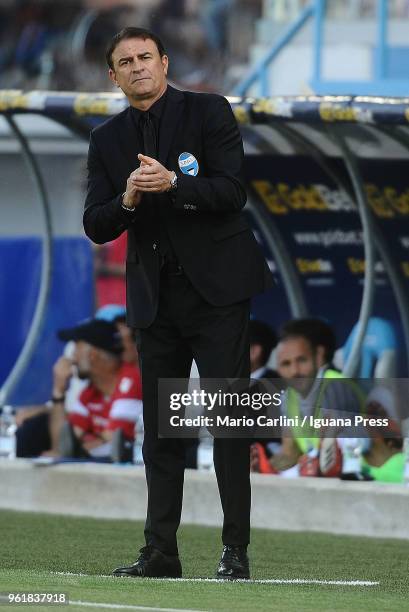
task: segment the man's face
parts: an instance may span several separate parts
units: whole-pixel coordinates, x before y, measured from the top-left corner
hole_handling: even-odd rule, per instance
[[[130,38],[121,41],[114,50],[112,57],[113,69],[108,70],[111,79],[124,93],[130,101],[138,101],[149,100],[156,101],[166,89],[167,81],[168,59],[166,55],[161,57],[155,42],[151,39]]]
[[[302,394],[307,394],[316,376],[319,369],[323,364],[323,360],[321,357],[322,347],[319,347],[315,350],[307,339],[300,337],[293,337],[280,342],[277,348],[277,368],[279,375],[298,391]]]
[[[90,353],[92,348],[89,344],[83,341],[77,341],[75,344],[75,348],[72,360],[77,369],[78,377],[81,379],[86,379],[90,377],[91,367],[90,357]]]

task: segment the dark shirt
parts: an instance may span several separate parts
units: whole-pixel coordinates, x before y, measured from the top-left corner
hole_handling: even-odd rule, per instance
[[[142,121],[144,120],[144,116],[149,113],[149,114],[154,126],[156,137],[155,148],[157,153],[159,148],[159,142],[161,122],[161,118],[166,104],[167,96],[167,89],[164,94],[150,107],[148,111],[142,111],[134,107],[131,107],[132,116],[138,135],[138,139],[143,144]]]
[[[158,159],[158,154],[160,138],[161,120],[167,99],[167,89],[162,96],[150,107],[148,111],[142,111],[134,107],[131,107],[132,118],[137,132],[139,142],[143,144],[143,122],[148,113],[153,124],[155,133],[155,141],[152,148],[156,151],[155,159]],[[166,262],[176,262],[177,258],[173,248],[167,231],[164,223],[161,218],[161,213],[158,207],[158,233],[159,253],[162,259],[162,264]],[[155,200],[155,195],[151,196],[144,194],[144,197],[151,197]],[[143,151],[144,155],[147,152]]]

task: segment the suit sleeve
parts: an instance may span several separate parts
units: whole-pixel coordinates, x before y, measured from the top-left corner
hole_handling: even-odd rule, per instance
[[[203,147],[204,157],[203,161],[206,168],[206,176],[200,176],[200,167],[198,176],[193,176],[182,174],[178,175],[178,188],[173,201],[173,206],[178,209],[202,212],[219,212],[238,211],[242,209],[246,202],[246,193],[240,178],[241,169],[244,156],[241,135],[230,105],[225,98],[218,96],[213,103],[208,105],[203,127]]]
[[[122,207],[122,194],[116,194],[95,141],[95,136],[91,132],[87,165],[88,171],[88,184],[83,221],[85,233],[94,243],[101,244],[114,240],[122,234],[136,219],[138,215],[138,209],[134,212],[125,211]]]

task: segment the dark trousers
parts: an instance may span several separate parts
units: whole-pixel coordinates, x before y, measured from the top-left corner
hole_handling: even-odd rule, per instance
[[[177,554],[177,541],[176,534],[181,516],[185,459],[185,441],[181,439],[158,438],[158,378],[188,378],[193,357],[196,361],[201,378],[246,378],[250,377],[248,328],[250,305],[249,300],[224,307],[212,307],[199,295],[184,275],[166,275],[162,273],[158,314],[153,324],[140,332],[140,351],[142,375],[145,435],[143,449],[148,491],[148,504],[145,531],[146,542],[169,554]],[[245,439],[227,439],[215,438],[214,443],[214,464],[224,516],[222,539],[224,544],[245,545],[249,544],[251,495],[250,488],[249,441]]]

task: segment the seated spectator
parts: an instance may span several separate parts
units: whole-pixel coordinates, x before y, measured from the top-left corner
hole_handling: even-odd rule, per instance
[[[75,363],[75,353],[76,343],[68,342],[63,356],[58,359],[53,369],[53,401],[48,403],[48,406],[42,406],[18,410],[16,417],[18,427],[17,434],[17,456],[34,457],[39,455],[56,457],[60,456],[59,443],[61,430],[66,420],[66,416],[76,409],[81,392],[90,385],[83,372],[79,373]],[[125,317],[125,308],[115,305],[109,305],[98,311],[97,316],[106,321],[114,321],[117,328],[122,338],[123,351],[121,357],[121,364],[128,364],[133,377],[136,381],[140,380],[139,370],[137,366],[137,351],[129,330],[124,323]],[[139,393],[137,405],[141,406],[140,395],[140,383],[138,382]],[[143,418],[139,416],[138,420],[140,424]],[[137,411],[141,415],[141,408]],[[61,401],[65,396],[65,402]]]
[[[115,324],[122,337],[123,349],[122,358],[124,362],[131,363],[138,367],[138,355],[136,345],[132,336],[132,332],[126,325],[126,311],[125,307],[119,304],[108,304],[98,309],[94,318],[111,322]],[[64,384],[68,379],[68,384],[65,396],[65,410],[68,414],[72,409],[80,394],[87,384],[87,381],[78,377],[77,372],[72,362],[72,356],[75,349],[75,342],[69,341],[64,348],[63,355],[66,359],[66,369],[60,373],[67,378],[61,383]],[[58,440],[58,422],[56,425],[57,432],[53,439]],[[53,448],[55,452],[50,454],[58,454],[57,449],[53,443]]]
[[[61,441],[61,454],[66,457],[79,457],[110,458],[113,454],[114,431],[121,432],[119,437],[130,450],[130,459],[132,455],[132,445],[136,420],[142,409],[140,376],[138,371],[134,366],[124,363],[121,356],[123,349],[121,337],[115,325],[106,321],[95,319],[72,328],[60,331],[58,335],[61,340],[76,342],[73,360],[80,377],[88,379],[89,383],[83,391],[72,411],[68,415],[68,423]],[[63,402],[65,389],[60,388],[54,402]]]
[[[341,383],[342,375],[330,366],[335,347],[334,334],[328,325],[317,319],[301,319],[290,322],[283,326],[277,348],[277,372],[288,386],[282,407],[284,415],[290,418],[298,417],[299,421],[305,416],[319,418],[328,409],[336,413],[360,413],[362,398],[358,388],[351,384]],[[283,432],[282,449],[280,453],[273,456],[269,461],[272,471],[285,472],[297,465],[302,456],[308,475],[318,475],[319,464],[318,457],[321,439],[316,431],[298,427],[289,427]],[[314,458],[314,466],[311,470],[311,463],[304,459],[312,454]]]
[[[67,414],[71,412],[77,401],[80,394],[87,384],[87,380],[78,376],[78,372],[73,363],[72,359],[75,348],[75,343],[71,341],[66,344],[59,368],[55,373],[62,377],[62,381],[54,381],[54,384],[66,389],[64,407]],[[121,335],[123,347],[122,358],[124,362],[133,364],[138,368],[138,355],[136,345],[132,337],[132,333],[126,324],[126,310],[124,306],[117,304],[107,304],[97,310],[94,318],[114,323]],[[49,414],[49,421],[51,441],[51,449],[42,453],[45,456],[59,456],[59,448],[60,432],[62,427],[65,422],[65,416],[63,412],[55,409]]]
[[[142,410],[140,373],[133,365],[125,363],[122,358],[123,346],[120,334],[113,323],[95,319],[73,328],[60,331],[58,335],[61,340],[75,342],[73,361],[80,377],[89,379],[89,384],[82,392],[72,412],[67,415],[70,427],[66,427],[61,446],[62,455],[74,457],[111,458],[116,453],[115,460],[132,459],[132,442],[134,438],[135,423]],[[118,449],[114,449],[114,440],[124,443],[124,450],[129,449],[128,458],[122,453],[118,458]],[[61,397],[61,403],[64,398],[64,389],[60,389]]]

